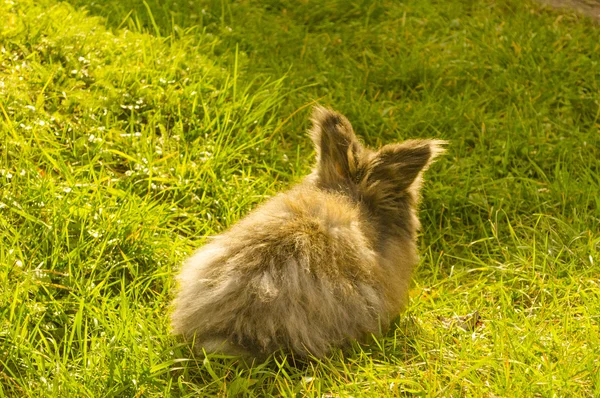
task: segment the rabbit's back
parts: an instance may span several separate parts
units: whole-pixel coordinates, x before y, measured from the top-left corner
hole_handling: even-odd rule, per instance
[[[255,355],[272,352],[282,347],[290,349],[298,354],[324,355],[333,346],[340,346],[349,339],[356,339],[378,330],[378,316],[383,312],[384,304],[378,260],[372,246],[373,231],[369,230],[360,209],[343,196],[301,186],[289,192],[275,197],[196,253],[185,265],[180,276],[180,292],[175,302],[172,323],[176,332],[190,335],[196,333],[196,343],[210,350],[238,353],[240,349]]]

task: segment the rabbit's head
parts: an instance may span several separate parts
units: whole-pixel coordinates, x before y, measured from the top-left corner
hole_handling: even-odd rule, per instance
[[[359,142],[350,123],[343,115],[322,107],[315,107],[312,117],[313,126],[310,132],[317,154],[317,162],[309,181],[324,190],[338,192],[343,195],[348,196],[365,210],[369,216],[373,218],[383,236],[398,233],[413,234],[419,223],[413,215],[414,209],[418,203],[422,172],[432,163],[436,156],[444,152],[443,146],[446,142],[442,140],[409,140],[402,143],[386,145],[375,151],[365,147]]]

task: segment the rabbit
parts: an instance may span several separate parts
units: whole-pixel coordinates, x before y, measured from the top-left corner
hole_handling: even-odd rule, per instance
[[[372,334],[380,334],[407,305],[411,272],[417,263],[416,234],[420,226],[416,211],[423,172],[444,150],[444,140],[409,140],[399,144],[386,145],[374,152],[359,142],[349,121],[337,112],[318,106],[313,109],[310,136],[317,152],[315,168],[304,180],[286,192],[278,194],[260,206],[224,233],[213,238],[185,262],[178,276],[179,289],[172,304],[171,323],[173,333],[192,339],[202,352],[256,358],[261,358],[280,350],[300,358],[328,356],[332,349],[342,348],[354,340],[361,341]]]

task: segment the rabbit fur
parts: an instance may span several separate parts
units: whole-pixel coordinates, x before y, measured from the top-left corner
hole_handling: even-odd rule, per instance
[[[416,216],[422,173],[443,150],[442,140],[413,140],[387,145],[375,152],[359,143],[348,120],[337,112],[317,106],[313,111],[310,135],[317,152],[316,165],[311,174],[295,187],[268,200],[224,233],[213,238],[185,262],[178,277],[179,289],[172,306],[171,321],[173,332],[195,340],[195,345],[211,352],[254,357],[263,357],[280,349],[300,357],[327,355],[331,349],[382,331],[406,306],[411,273],[418,260],[415,239],[420,224]]]

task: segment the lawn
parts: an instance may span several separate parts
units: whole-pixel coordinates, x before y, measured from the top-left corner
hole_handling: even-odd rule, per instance
[[[522,1],[344,0],[218,0],[178,1],[0,0],[0,396],[136,396],[499,396],[600,396],[600,25],[577,15]],[[414,276],[410,306],[388,334],[320,361],[294,361],[279,356],[248,367],[238,359],[195,355],[188,344],[169,334],[168,311],[180,262],[211,235],[221,232],[266,198],[294,183],[310,170],[314,154],[306,134],[311,105],[318,101],[346,114],[365,143],[373,146],[422,136],[450,140],[448,153],[427,172],[420,215],[423,226],[419,241],[421,260]]]

